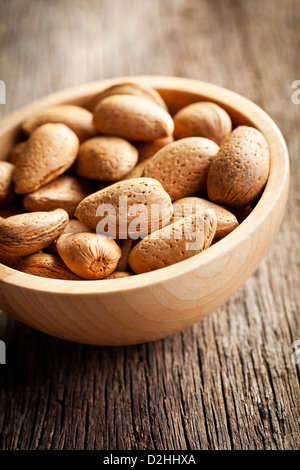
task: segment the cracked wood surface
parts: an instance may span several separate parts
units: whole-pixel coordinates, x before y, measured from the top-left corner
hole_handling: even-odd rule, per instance
[[[0,26],[0,79],[7,83],[7,105],[0,105],[0,117],[35,99],[68,86],[108,77],[142,74],[177,75],[209,81],[232,89],[248,97],[264,108],[280,127],[289,147],[292,167],[291,191],[285,218],[276,241],[256,272],[224,306],[194,327],[164,340],[138,346],[111,348],[93,347],[69,343],[44,335],[14,321],[4,313],[0,314],[0,339],[6,341],[7,365],[0,365],[0,449],[296,449],[300,447],[299,418],[299,367],[292,362],[292,342],[300,338],[299,317],[299,203],[300,146],[299,131],[300,105],[293,105],[291,83],[300,78],[299,56],[300,46],[300,6],[298,0],[222,0],[132,0],[128,3],[121,0],[58,1],[22,0],[15,2],[2,0]]]

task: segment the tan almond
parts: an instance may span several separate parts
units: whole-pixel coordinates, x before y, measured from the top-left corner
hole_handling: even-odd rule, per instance
[[[170,136],[158,139],[152,141],[138,142],[135,143],[139,153],[139,162],[142,162],[151,157],[159,150],[170,143],[174,141],[174,140],[173,136]]]
[[[129,272],[125,272],[117,271],[119,272],[114,272],[108,276],[103,279],[104,280],[114,279],[118,279],[127,277],[131,277],[133,274]]]
[[[16,258],[35,253],[46,247],[62,233],[68,221],[68,213],[62,209],[57,209],[50,212],[36,212],[20,214],[0,220],[0,261],[2,258]]]
[[[217,218],[217,226],[216,230],[215,237],[216,238],[220,239],[224,237],[234,230],[239,224],[237,219],[233,213],[223,207],[209,201],[205,199],[197,197],[188,197],[177,200],[173,205],[173,218],[171,222],[175,222],[183,217],[202,211],[206,209],[213,209]]]
[[[139,242],[131,251],[128,258],[129,265],[136,274],[139,274],[159,269],[177,263],[203,251],[209,247],[214,237],[217,224],[216,216],[212,210],[206,210],[201,214],[196,214],[180,219],[176,222],[158,231],[151,234]],[[196,241],[195,232],[198,236]]]
[[[17,162],[19,158],[19,156],[23,153],[27,142],[20,142],[16,144],[15,144],[10,154],[9,159],[10,162],[15,165]]]
[[[75,233],[83,233],[87,232],[90,233],[94,233],[95,231],[80,221],[76,219],[72,219],[68,221],[66,226],[63,231],[62,234]],[[57,254],[56,241],[55,239],[46,249],[48,253],[56,255]]]
[[[158,105],[147,99],[131,95],[114,95],[103,99],[95,108],[93,122],[96,129],[103,134],[119,136],[129,140],[153,140],[172,135],[174,128],[174,124],[170,114]]]
[[[172,208],[171,199],[159,182],[151,178],[137,178],[118,182],[103,189],[89,196],[80,203],[75,212],[75,216],[87,225],[95,229],[100,233],[104,232],[108,235],[122,239],[129,238],[133,239],[147,234],[162,227],[168,223],[172,214]],[[108,209],[105,208],[108,203],[110,205]],[[102,214],[98,211],[102,209]],[[119,200],[122,195],[123,199]]]
[[[208,198],[215,202],[235,207],[241,207],[249,205],[260,195],[267,180],[269,172],[269,150],[267,142],[264,136],[256,129],[246,126],[239,126],[234,130],[230,136],[220,148],[217,156],[212,163],[210,167],[207,182]]]
[[[89,108],[94,109],[95,105],[105,98],[114,95],[119,94],[132,95],[145,98],[150,100],[165,109],[167,109],[166,104],[158,92],[152,87],[132,82],[124,82],[112,86],[106,89],[95,96],[91,101]]]
[[[97,234],[87,233],[64,234],[59,237],[56,244],[58,252],[61,257],[70,270],[77,275],[86,279],[101,279],[111,274],[115,269],[121,256],[121,249],[114,240]]]
[[[86,141],[80,146],[79,153],[74,166],[74,171],[80,176],[91,179],[109,181],[114,181],[120,179],[131,171],[135,166],[138,160],[138,152],[135,147],[123,138],[111,136],[100,136]]]
[[[49,211],[57,208],[61,208],[67,211],[70,217],[73,217],[76,208],[82,200],[94,191],[94,187],[86,181],[70,175],[63,175],[39,189],[23,197],[23,204],[26,210],[31,211]]]
[[[59,256],[54,255],[45,253],[37,253],[25,257],[16,265],[16,269],[25,273],[46,278],[58,279],[67,280],[79,280],[81,279],[72,272],[67,267]]]
[[[204,138],[196,137],[192,137],[179,140],[169,144],[161,149],[151,158],[144,171],[143,176],[158,179],[170,196],[172,200],[176,200],[185,197],[193,195],[206,189],[206,181],[209,168],[211,163],[218,153],[219,148],[215,142]]]
[[[62,105],[57,105],[42,111],[32,116],[23,122],[22,128],[25,133],[29,135],[39,127],[44,124],[51,123],[64,124],[74,132],[81,142],[98,134],[92,124],[93,116],[91,112],[79,106],[66,104]]]
[[[188,137],[204,137],[213,141],[220,146],[230,134],[232,127],[231,119],[228,113],[221,107],[211,102],[198,102],[189,105],[183,108],[174,115],[174,127],[175,125],[174,135],[176,139],[180,139]]]
[[[15,193],[25,194],[36,190],[48,183],[54,180],[68,169],[75,162],[79,147],[79,142],[75,133],[63,124],[44,124],[36,129],[32,134],[29,139],[23,153],[19,156],[14,173]]]
[[[8,203],[14,198],[13,175],[14,170],[15,166],[11,163],[6,161],[0,161],[0,206]]]
[[[144,160],[136,165],[131,171],[122,178],[122,180],[126,180],[130,179],[139,178],[143,176],[144,170],[152,157],[147,158],[149,159]]]

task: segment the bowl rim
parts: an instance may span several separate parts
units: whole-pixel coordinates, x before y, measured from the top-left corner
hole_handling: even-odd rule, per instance
[[[242,243],[262,224],[269,214],[275,207],[289,179],[289,160],[287,147],[280,130],[268,114],[250,100],[235,92],[217,85],[189,78],[161,76],[129,76],[102,80],[83,84],[53,93],[23,107],[3,118],[0,122],[0,137],[13,128],[19,125],[26,117],[39,110],[60,103],[66,103],[90,96],[114,84],[125,81],[134,81],[150,85],[160,91],[171,90],[190,93],[203,96],[207,99],[236,110],[252,122],[254,127],[258,128],[266,137],[270,148],[271,160],[269,179],[259,200],[254,209],[236,229],[217,243],[205,251],[173,265],[154,271],[124,278],[108,280],[89,280],[75,281],[43,278],[20,272],[0,263],[0,281],[16,286],[40,292],[81,295],[86,294],[92,295],[120,293],[154,287],[162,283],[170,282],[192,271],[204,269],[216,259],[225,255]]]

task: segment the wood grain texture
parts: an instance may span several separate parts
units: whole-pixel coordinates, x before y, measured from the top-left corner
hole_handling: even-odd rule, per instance
[[[288,143],[292,166],[292,180],[289,204],[280,233],[264,261],[242,289],[220,309],[197,325],[167,339],[139,346],[112,348],[99,348],[69,343],[46,336],[20,324],[2,314],[0,318],[0,337],[7,345],[7,365],[0,366],[0,449],[295,449],[300,447],[299,420],[299,368],[291,360],[292,342],[300,338],[299,311],[300,264],[299,241],[299,202],[300,149],[299,128],[300,106],[291,104],[291,83],[300,77],[299,61],[300,39],[299,31],[300,9],[298,0],[227,1],[181,0],[131,0],[131,11],[123,0],[57,1],[48,2],[28,0],[14,2],[4,0],[1,6],[0,42],[0,78],[7,84],[7,105],[0,105],[0,117],[41,96],[68,86],[108,77],[141,74],[175,75],[196,78],[225,86],[248,97],[264,108],[280,127]]]

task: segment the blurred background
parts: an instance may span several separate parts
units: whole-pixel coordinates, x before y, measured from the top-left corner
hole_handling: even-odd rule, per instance
[[[275,120],[287,141],[291,157],[292,177],[290,198],[282,228],[270,252],[255,274],[238,293],[216,312],[199,324],[170,338],[150,344],[124,348],[96,348],[63,342],[34,331],[10,319],[3,313],[0,317],[0,338],[7,343],[7,366],[1,366],[0,411],[0,448],[63,449],[248,449],[252,448],[283,449],[299,448],[299,367],[291,362],[292,342],[300,338],[299,317],[299,248],[300,104],[292,104],[292,83],[300,77],[300,0],[0,0],[0,79],[6,82],[6,105],[0,105],[0,117],[40,97],[67,87],[104,78],[135,75],[173,75],[203,80],[229,88],[253,100]]]

